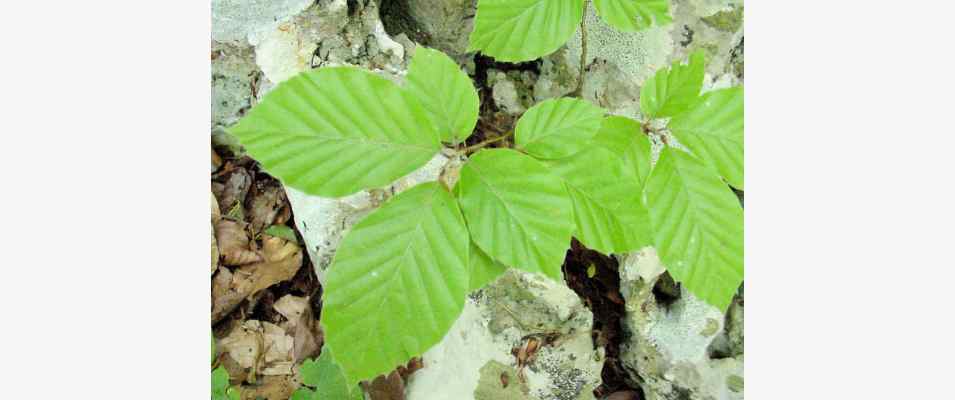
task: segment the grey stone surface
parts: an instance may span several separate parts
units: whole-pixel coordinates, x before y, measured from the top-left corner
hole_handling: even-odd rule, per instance
[[[409,16],[416,22],[417,28],[421,29],[428,37],[430,47],[443,51],[453,57],[458,57],[466,53],[468,45],[468,37],[473,28],[476,0],[406,0]]]
[[[259,71],[254,62],[254,50],[248,46],[212,41],[211,81],[211,116],[212,126],[229,126],[235,123],[253,103],[253,95],[255,82],[259,75]]]
[[[590,5],[585,14],[587,37],[587,68],[585,84],[582,93],[583,97],[607,109],[610,113],[639,119],[639,88],[660,68],[687,57],[694,50],[703,49],[707,57],[707,72],[710,77],[720,77],[728,73],[742,78],[742,51],[743,27],[741,22],[742,6],[739,0],[673,0],[670,11],[674,18],[673,24],[653,27],[639,32],[620,32],[602,21]],[[540,79],[534,84],[534,96],[536,101],[567,95],[573,92],[578,86],[581,46],[580,30],[558,51],[542,59]]]
[[[724,315],[716,308],[698,299],[684,289],[680,290],[678,299],[669,304],[657,301],[652,290],[664,271],[652,247],[621,257],[621,291],[626,301],[626,316],[622,324],[631,337],[621,348],[621,357],[624,367],[629,371],[634,382],[643,388],[648,400],[735,400],[743,397],[742,310],[733,311],[730,327],[726,327]],[[713,351],[714,346],[720,346],[720,339],[724,342],[723,347],[729,349],[729,343],[735,341],[733,345],[740,352],[734,353],[728,350],[723,354]]]
[[[592,315],[573,291],[564,285],[539,275],[512,270],[468,298],[462,314],[442,341],[423,355],[425,367],[411,375],[406,390],[407,397],[412,400],[452,399],[469,400],[525,399],[532,400],[576,400],[593,399],[592,390],[600,384],[600,375],[604,360],[604,348],[594,348],[591,338]],[[525,347],[531,337],[543,340],[534,358],[521,369],[511,349]],[[501,373],[506,374],[507,387],[502,384]]]
[[[256,35],[286,21],[312,4],[315,0],[212,0],[212,37],[214,41],[225,42],[229,41],[242,42],[249,41],[254,44]]]

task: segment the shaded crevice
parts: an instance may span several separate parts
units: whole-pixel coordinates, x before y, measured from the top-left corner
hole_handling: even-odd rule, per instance
[[[379,15],[385,30],[387,34],[393,38],[402,33],[414,42],[427,47],[431,46],[431,36],[421,28],[418,22],[410,14],[409,9],[409,2],[414,0],[378,0],[380,5]]]
[[[620,359],[620,345],[628,339],[627,334],[622,328],[622,320],[625,316],[625,300],[620,294],[619,264],[617,260],[585,247],[574,238],[562,267],[565,282],[580,298],[585,305],[593,314],[593,322],[592,339],[595,346],[604,347],[606,356],[601,374],[602,384],[594,390],[594,395],[599,398],[621,391],[635,391],[638,395],[638,399],[644,399],[642,388],[631,386],[628,382],[628,373]]]
[[[668,309],[677,300],[681,297],[680,284],[673,279],[669,272],[664,272],[653,286],[652,293],[656,302],[662,309]]]
[[[472,78],[479,95],[480,102],[479,119],[472,135],[466,140],[465,145],[473,145],[503,134],[513,130],[517,118],[501,110],[494,101],[492,88],[488,86],[488,74],[491,69],[504,72],[517,71],[527,71],[539,76],[541,64],[541,60],[518,63],[495,62],[493,58],[477,53],[474,57],[474,73]],[[495,144],[490,147],[506,147],[507,140]]]

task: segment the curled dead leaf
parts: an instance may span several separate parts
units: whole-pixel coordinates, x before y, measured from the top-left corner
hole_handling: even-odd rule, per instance
[[[261,261],[262,257],[250,248],[250,244],[248,235],[245,229],[245,223],[231,220],[224,218],[215,223],[215,233],[217,240],[219,253],[222,255],[222,260],[225,265],[241,265]]]
[[[264,262],[241,267],[240,271],[251,273],[254,279],[253,294],[277,283],[288,280],[295,276],[302,263],[303,258],[301,249],[297,244],[278,237],[264,237],[262,252],[264,256]]]
[[[246,380],[253,384],[256,375],[293,375],[292,346],[292,339],[281,327],[264,321],[248,320],[241,326],[235,329],[227,336],[219,341],[219,345],[223,352],[227,352],[232,359],[240,366],[249,371],[250,377]]]
[[[247,217],[252,226],[254,232],[260,232],[266,227],[272,225],[276,220],[283,209],[287,207],[287,201],[284,190],[275,182],[271,182],[263,184],[259,180],[251,194],[251,198],[248,202],[248,212]],[[259,188],[260,185],[265,187]]]
[[[283,324],[286,330],[294,339],[293,356],[294,362],[299,363],[312,356],[317,355],[323,343],[323,332],[318,322],[314,318],[308,297],[302,297],[287,295],[275,302],[273,308],[288,320]]]
[[[261,399],[272,400],[285,400],[289,399],[300,384],[291,376],[281,375],[283,376],[265,376],[255,385],[247,385],[242,387],[241,400],[257,400]]]
[[[252,183],[252,178],[249,172],[245,168],[239,167],[235,167],[228,173],[228,177],[223,181],[221,185],[213,185],[213,191],[217,198],[221,209],[228,214],[235,208],[239,208],[239,212],[243,214],[242,208]]]
[[[396,369],[386,376],[381,374],[370,383],[365,384],[366,390],[371,400],[404,400],[404,382]]]
[[[281,238],[268,236],[264,238],[261,251],[263,260],[257,263],[244,265],[226,276],[224,272],[228,268],[221,268],[213,280],[213,299],[212,322],[216,323],[235,309],[242,301],[260,291],[277,283],[288,280],[295,276],[303,262],[303,256],[301,248],[296,244]]]

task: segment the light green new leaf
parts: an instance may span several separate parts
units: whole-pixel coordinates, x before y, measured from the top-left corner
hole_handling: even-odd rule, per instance
[[[340,362],[350,384],[386,373],[425,351],[440,341],[462,310],[469,283],[468,258],[468,231],[456,200],[439,182],[422,183],[399,194],[356,224],[346,235],[337,251],[327,276],[324,309],[322,315],[326,343]]]
[[[472,240],[489,256],[507,266],[531,272],[541,273],[557,281],[561,281],[561,267],[574,227],[572,216],[572,205],[561,180],[549,171],[547,167],[531,157],[510,149],[486,149],[478,152],[463,166],[457,188],[461,209],[467,221]]]
[[[320,357],[316,360],[309,359],[304,361],[300,368],[300,373],[303,384],[315,388],[314,391],[306,388],[301,388],[293,395],[292,400],[317,400],[328,399],[359,400],[363,399],[362,390],[356,385],[349,385],[341,367],[334,359],[329,348],[325,347],[322,351]]]
[[[224,367],[220,366],[212,372],[212,400],[240,400],[240,393],[239,389],[230,386],[230,379],[228,371]]]
[[[562,158],[573,154],[582,149],[596,134],[600,128],[605,110],[587,101],[570,98],[559,98],[546,100],[532,107],[523,114],[516,124],[515,133],[515,143],[518,149],[522,149],[534,157],[547,159]]]
[[[645,197],[649,206],[656,247],[664,264],[674,279],[682,283],[693,294],[723,311],[727,308],[743,279],[743,213],[737,197],[706,164],[684,151],[668,147],[663,150],[647,184]]]
[[[704,77],[704,55],[701,49],[690,55],[688,64],[675,63],[670,67],[659,70],[654,76],[646,81],[641,89],[640,98],[641,111],[645,117],[652,118],[671,117],[687,110],[692,103],[696,101],[699,95]]]
[[[451,58],[439,51],[418,46],[408,68],[407,81],[407,90],[418,99],[429,113],[442,140],[454,144],[464,141],[472,132],[478,119],[479,107],[478,95],[470,79]]]
[[[507,270],[506,266],[494,260],[483,251],[472,241],[470,245],[469,261],[470,275],[470,287],[469,291],[479,290],[489,283],[493,281]]]
[[[651,144],[648,137],[643,132],[639,123],[629,118],[618,116],[610,116],[604,119],[600,129],[594,139],[594,143],[612,151],[624,159],[635,173],[641,189],[644,185],[651,169]]]
[[[617,29],[626,32],[632,32],[642,30],[654,25],[664,25],[670,23],[672,19],[669,13],[669,0],[593,0],[594,5],[601,18]]]
[[[289,400],[311,400],[314,395],[314,392],[308,388],[300,387],[293,393]]]
[[[474,28],[470,35],[468,51],[479,51],[500,61],[515,62],[528,61],[550,54],[559,48],[574,34],[583,16],[583,8],[584,0],[478,0]]]
[[[569,157],[548,162],[552,169],[564,180],[573,203],[574,217],[576,228],[574,235],[587,247],[607,254],[633,251],[652,244],[648,212],[642,201],[642,187],[631,165],[618,155],[602,146],[593,145]]]
[[[363,189],[384,186],[422,166],[440,150],[440,142],[424,108],[407,93],[394,83],[370,72],[350,67],[329,67],[302,73],[278,85],[236,125],[230,130],[241,142],[252,157],[259,161],[269,173],[281,179],[285,184],[310,194],[329,197],[342,197]]]
[[[744,156],[744,128],[743,87],[733,87],[706,93],[695,102],[689,110],[672,118],[669,124],[669,128],[678,141],[689,149],[698,157],[711,166],[731,185],[739,190],[743,190],[744,178],[743,160]]]
[[[272,225],[264,230],[264,233],[272,236],[280,237],[294,243],[297,243],[297,237],[293,229],[286,225]]]

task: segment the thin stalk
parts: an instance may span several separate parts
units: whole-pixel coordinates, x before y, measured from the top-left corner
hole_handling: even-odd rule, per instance
[[[473,145],[465,147],[460,153],[466,154],[470,153],[476,150],[484,147],[488,145],[502,140],[507,138],[513,134],[513,130],[503,135],[483,141]]]
[[[579,66],[579,76],[578,85],[573,94],[574,96],[583,98],[582,93],[585,80],[585,73],[587,61],[587,47],[586,14],[590,1],[588,0],[584,6],[584,14],[580,22],[581,40],[581,50]]]

